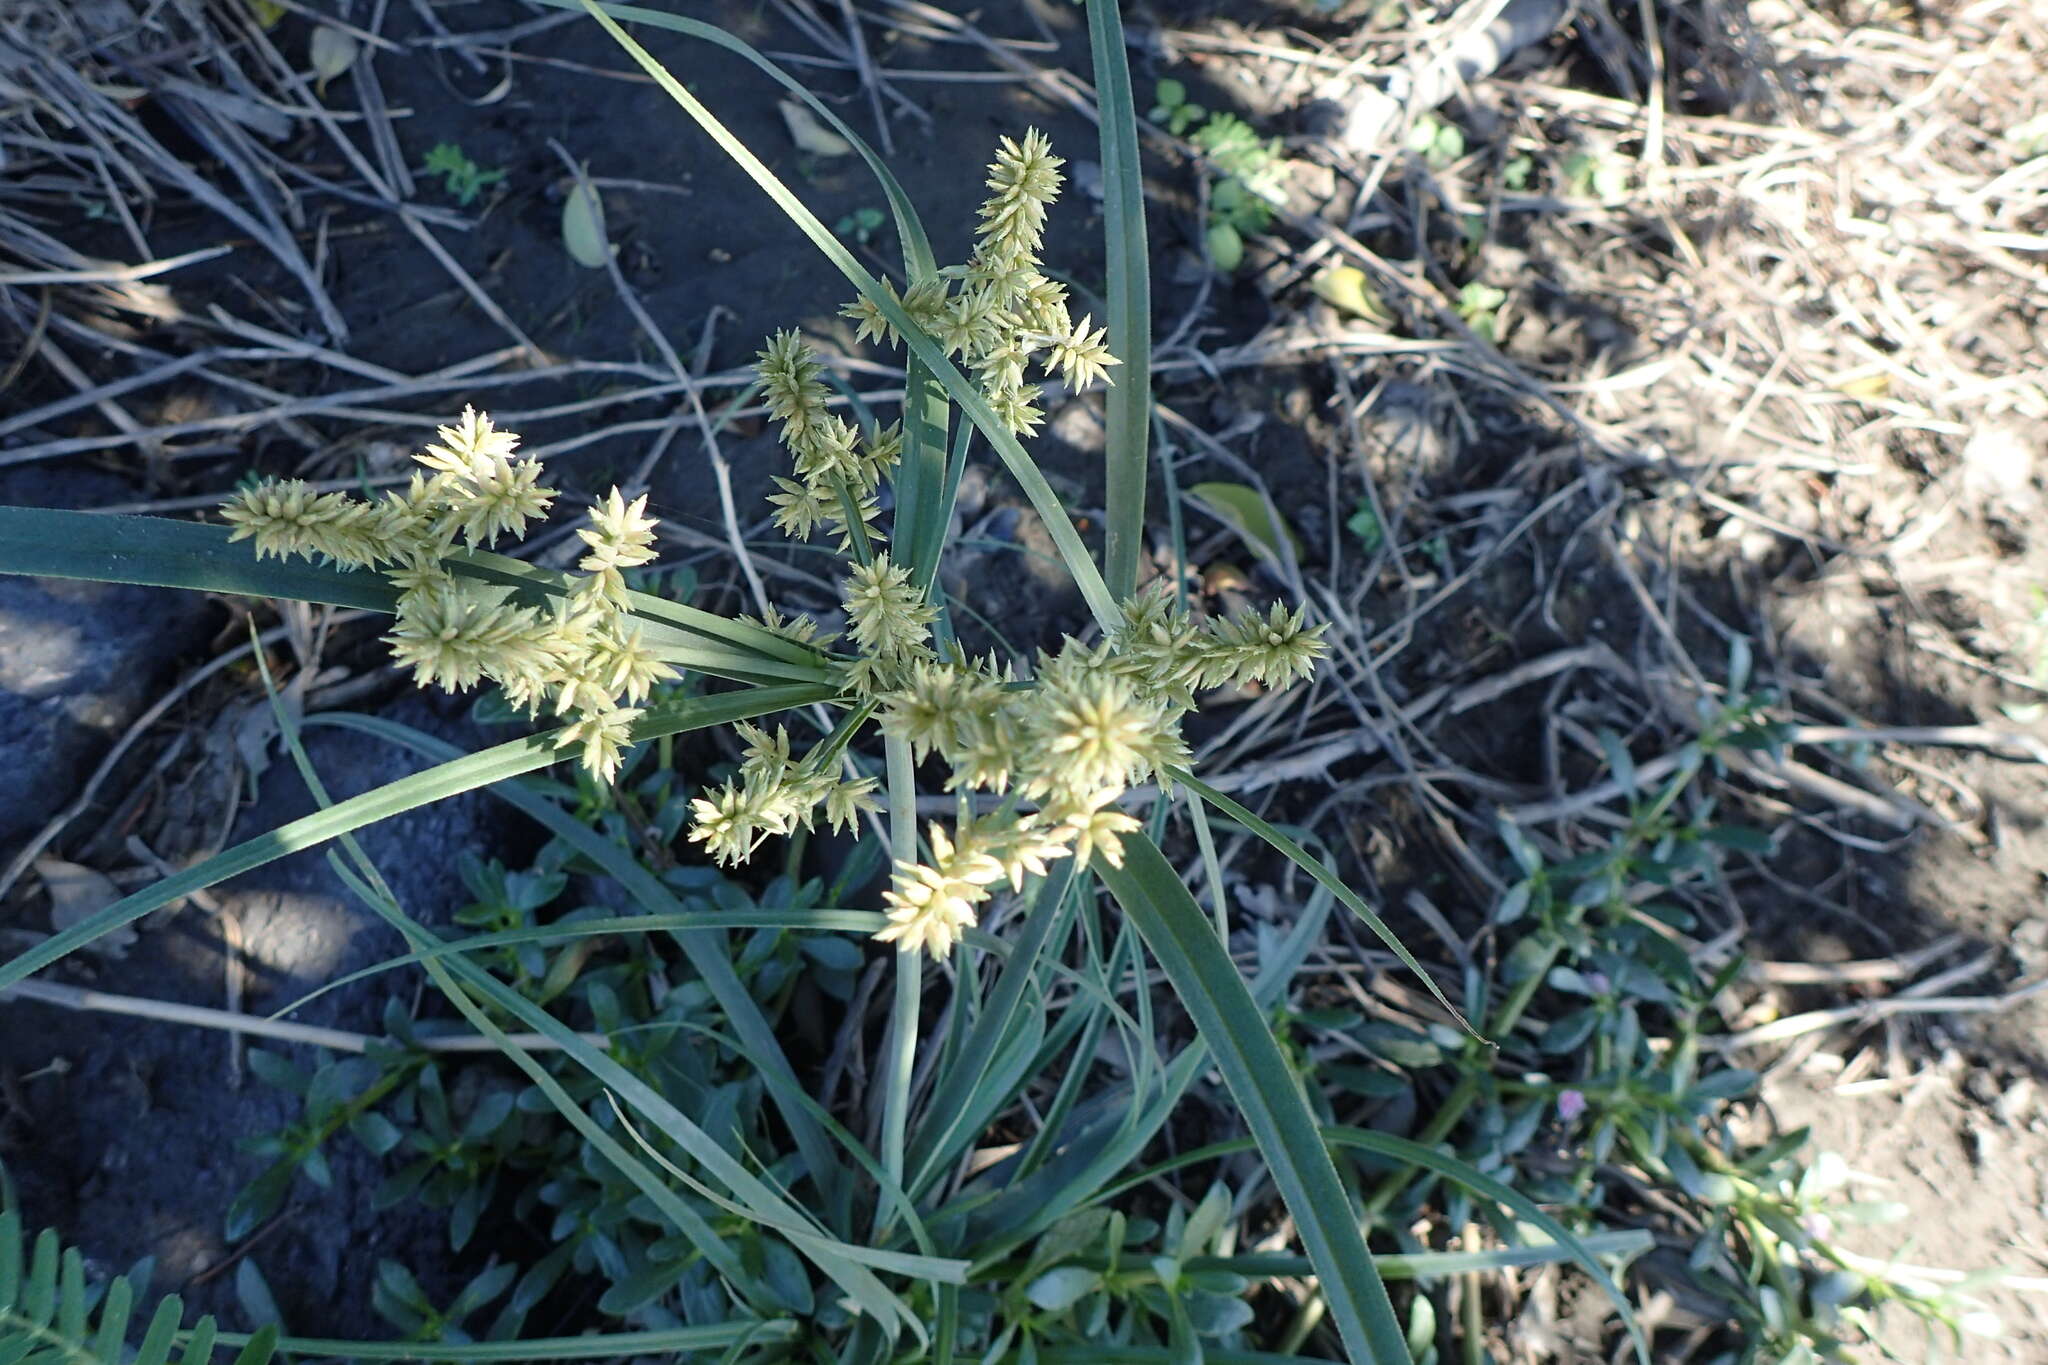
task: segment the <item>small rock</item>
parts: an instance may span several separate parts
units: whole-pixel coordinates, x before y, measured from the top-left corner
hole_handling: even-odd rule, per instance
[[[1981,1104],[1993,1104],[2002,1096],[2003,1089],[1994,1075],[1984,1070],[1972,1070],[1964,1080],[1964,1092],[1972,1099]]]
[[[2037,1097],[2036,1086],[2030,1078],[2022,1077],[2007,1088],[1994,1103],[1994,1111],[1999,1120],[2006,1125],[2017,1127],[2021,1125],[2035,1108]]]
[[[1293,213],[1312,216],[1320,213],[1337,197],[1338,183],[1335,171],[1330,166],[1308,161],[1289,162],[1289,173],[1286,180],[1287,210]]]
[[[36,859],[34,866],[49,899],[52,932],[64,932],[122,899],[122,889],[101,872],[86,866],[48,857]],[[133,926],[124,925],[87,944],[89,950],[104,957],[117,958],[122,957],[137,938]]]
[[[1966,443],[1962,456],[1963,481],[1967,490],[1990,503],[2018,511],[2028,510],[2040,501],[2032,482],[2036,460],[2034,451],[2026,437],[2009,427],[1991,426],[1977,431]]]

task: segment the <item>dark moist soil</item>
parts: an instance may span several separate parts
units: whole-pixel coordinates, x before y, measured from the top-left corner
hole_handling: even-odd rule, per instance
[[[414,166],[439,142],[507,175],[476,207],[474,231],[439,234],[453,256],[532,339],[556,358],[658,359],[604,274],[570,263],[559,240],[566,175],[551,138],[595,176],[668,188],[606,188],[605,217],[626,277],[676,349],[716,370],[745,363],[771,331],[793,325],[855,350],[837,310],[851,292],[747,179],[592,25],[575,22],[519,49],[545,58],[473,71],[443,48],[414,47],[376,59],[401,146]],[[225,1034],[14,1002],[0,1009],[0,1156],[33,1225],[56,1225],[106,1273],[153,1255],[157,1287],[243,1326],[234,1286],[238,1256],[259,1266],[294,1332],[384,1336],[367,1291],[378,1258],[405,1261],[439,1302],[492,1252],[524,1250],[486,1232],[462,1258],[449,1254],[444,1215],[415,1207],[370,1211],[379,1166],[348,1139],[331,1143],[332,1189],[299,1181],[283,1215],[236,1248],[222,1238],[221,1212],[263,1163],[236,1146],[289,1122],[295,1105],[230,1063]],[[1208,432],[1250,431],[1228,444],[1257,467],[1304,541],[1311,578],[1370,474],[1381,494],[1427,510],[1436,496],[1519,481],[1518,516],[1566,480],[1525,463],[1561,437],[1454,372],[1396,374],[1360,423],[1366,450],[1352,450],[1323,369],[1274,367],[1160,385],[1160,398]],[[1917,1260],[1968,1266],[2039,1237],[2046,1184],[2038,1105],[2007,1098],[2022,1081],[2048,1084],[2045,999],[1981,1026],[1908,1033],[1936,1081],[1854,1108],[1828,1096],[1825,1064],[1788,1075],[1776,1099],[1891,1178],[1929,1230]],[[2035,975],[2048,966],[2039,890],[2048,872],[2039,783],[1986,760],[1939,760],[1995,803],[1996,847],[1933,834],[1860,859],[1850,874],[1863,914],[1844,921],[1758,880],[1740,889],[1766,956],[1821,959],[1891,953],[1953,930]],[[1613,495],[1612,475],[1572,500],[1437,611],[1381,678],[1393,702],[1584,639],[1636,641],[1644,626],[1635,603],[1579,533]],[[1047,258],[1074,283],[1078,314],[1102,286],[1099,207],[1084,191],[1097,149],[1092,125],[1016,83],[899,83],[927,117],[893,119],[894,168],[923,213],[942,262],[963,257],[994,141],[1037,125],[1071,161],[1070,191],[1052,219]],[[407,373],[429,372],[511,343],[411,238],[377,210],[330,200],[328,289],[347,315],[350,353]],[[398,944],[309,852],[218,889],[250,962],[244,1009],[264,1012],[337,975],[395,954]],[[1086,624],[1038,523],[997,470],[974,468],[962,497],[963,544],[946,584],[975,608],[961,626],[968,644],[1027,650]],[[884,201],[859,163],[798,153],[774,107],[780,89],[739,61],[668,33],[638,37],[830,224]],[[1405,931],[1404,895],[1422,890],[1467,928],[1474,891],[1399,782],[1370,786],[1346,811],[1348,867]],[[452,870],[458,851],[511,854],[532,836],[476,795],[370,830],[364,843],[415,914],[438,923],[467,899]],[[220,919],[194,906],[152,917],[125,958],[68,963],[49,979],[167,1001],[218,1007],[224,998]],[[1871,665],[1869,632],[1805,644],[1796,620],[1779,621],[1807,666],[1863,713],[1897,723],[1947,723],[1983,710],[1958,681]],[[125,474],[155,497],[230,487],[251,465],[332,477],[358,470],[383,444],[415,445],[414,431],[371,422],[321,426],[333,445],[312,461],[253,436],[229,457]],[[1544,781],[1533,742],[1545,689],[1531,687],[1466,713],[1437,737],[1460,763],[1504,783]],[[1190,174],[1151,162],[1155,312],[1170,327],[1202,289]],[[1056,404],[1034,452],[1092,540],[1101,500],[1099,404]],[[1554,348],[1524,360],[1625,369],[1649,344],[1599,302],[1537,291]],[[179,273],[174,292],[187,310],[268,299],[292,320],[294,288],[252,251]],[[648,424],[551,459],[550,470],[571,492],[597,493],[636,467],[672,410],[649,401],[626,413]],[[721,539],[725,530],[691,426],[656,471],[652,509],[665,520]],[[374,742],[327,730],[308,743],[339,797],[391,780],[415,764]],[[1210,285],[1203,345],[1238,343],[1297,300],[1268,301],[1245,273]],[[1327,27],[1375,8],[1298,3],[1154,6],[1176,26],[1227,20]],[[758,423],[724,440],[743,520],[752,521],[782,456]],[[1785,565],[1707,558],[1678,568],[1685,589],[1719,605],[1734,578],[1751,601]],[[334,991],[295,1018],[373,1033],[393,977]],[[241,839],[311,809],[304,788],[279,763],[234,828]],[[1447,566],[1472,562],[1504,528],[1484,510],[1404,532],[1413,544],[1440,530]],[[463,708],[400,692],[370,699],[384,713],[471,748]],[[1188,533],[1204,565],[1232,559],[1256,601],[1273,588],[1214,524],[1191,514]],[[165,256],[218,241],[218,221],[168,206],[151,237]],[[716,17],[766,50],[807,50],[762,7],[726,6]],[[1962,1236],[1942,1173],[1965,1168],[1996,1237]],[[1078,13],[1047,6],[1061,51],[1036,58],[1084,75],[1091,69]],[[932,69],[963,64],[964,50],[902,38],[877,55],[891,66]],[[480,2],[443,14],[470,33],[528,22],[530,8]],[[596,371],[577,382],[517,389],[520,410],[588,399],[608,382]],[[873,119],[850,79],[828,72],[814,87],[865,134]],[[350,174],[324,133],[302,132],[292,156],[326,177]],[[566,440],[584,430],[575,415],[513,420],[531,446]],[[1817,884],[1842,868],[1839,845],[1793,836]],[[1037,38],[1037,26],[990,6],[978,20],[995,37]],[[1397,616],[1404,601],[1379,583],[1359,603],[1366,618]],[[422,36],[410,7],[392,6],[385,35],[404,44]],[[1183,452],[1181,482],[1237,476]],[[1338,782],[1387,773],[1376,755],[1338,765]],[[1269,816],[1302,816],[1321,794],[1275,800]],[[897,260],[887,228],[866,249],[876,270]],[[448,393],[445,406],[497,406],[483,390]],[[785,600],[829,610],[825,595],[798,584]],[[303,20],[285,17],[284,49],[303,51]],[[1140,98],[1164,68],[1138,53]],[[187,660],[206,658],[207,621],[184,646]],[[1228,91],[1200,87],[1210,108],[1236,108]],[[1405,239],[1370,243],[1396,260],[1413,250]],[[330,373],[268,379],[334,388]],[[1542,240],[1515,243],[1546,274]],[[731,575],[715,560],[701,567],[714,589]],[[420,201],[448,202],[425,176]]]

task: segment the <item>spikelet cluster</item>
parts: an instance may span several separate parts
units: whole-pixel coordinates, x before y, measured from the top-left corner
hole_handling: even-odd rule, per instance
[[[1097,646],[1069,640],[1058,652],[1039,656],[1032,679],[1021,682],[996,662],[943,653],[932,643],[936,611],[906,566],[893,562],[877,522],[878,494],[901,452],[899,429],[863,434],[833,413],[820,362],[796,334],[782,331],[759,354],[758,373],[792,467],[771,498],[778,526],[801,540],[823,527],[856,554],[841,595],[853,657],[842,674],[848,692],[876,703],[881,726],[922,762],[935,756],[951,771],[947,789],[1005,796],[999,814],[929,831],[927,860],[898,862],[886,897],[889,925],[878,937],[908,951],[946,955],[999,883],[1019,884],[1061,857],[1121,862],[1122,838],[1138,826],[1118,805],[1127,791],[1189,761],[1178,727],[1199,689],[1256,681],[1280,688],[1306,677],[1322,650],[1321,629],[1285,607],[1202,623],[1164,591],[1151,590],[1129,603],[1123,623]],[[1061,162],[1036,130],[998,147],[970,259],[888,295],[909,319],[974,374],[991,408],[1013,434],[1030,435],[1042,419],[1035,376],[1059,375],[1071,389],[1106,380],[1115,361],[1093,319],[1071,320],[1064,288],[1039,270],[1047,212],[1061,191]],[[696,803],[693,836],[724,861],[744,858],[763,837],[803,826],[836,780],[755,741],[739,779]],[[864,299],[846,308],[860,338],[900,345],[902,339],[884,309]]]
[[[981,209],[975,247],[968,261],[917,282],[895,299],[912,321],[975,375],[989,407],[1014,435],[1031,435],[1043,420],[1040,386],[1027,382],[1031,371],[1058,376],[1074,391],[1108,379],[1108,369],[1119,363],[1107,347],[1106,332],[1085,315],[1077,324],[1068,313],[1065,287],[1040,272],[1040,257],[1047,212],[1061,192],[1063,160],[1052,153],[1046,136],[1033,128],[1020,142],[1004,137],[984,183],[990,192]],[[896,344],[901,338],[879,307],[863,297],[843,311],[858,324],[857,335]]]
[[[847,700],[872,707],[882,731],[948,771],[946,790],[996,797],[995,811],[928,828],[924,858],[897,862],[884,898],[887,924],[876,936],[906,952],[947,955],[1001,886],[1019,888],[1063,858],[1119,864],[1137,821],[1120,807],[1134,786],[1161,783],[1191,760],[1179,728],[1199,692],[1231,683],[1285,687],[1308,676],[1323,651],[1322,629],[1286,607],[1202,620],[1159,585],[1126,603],[1120,623],[1096,644],[1072,640],[1037,657],[1028,677],[945,642],[929,589],[892,550],[880,507],[901,455],[901,427],[858,427],[836,413],[820,360],[796,333],[783,331],[759,353],[757,372],[789,464],[770,499],[779,528],[800,540],[825,532],[849,562],[839,589],[846,622],[837,669]],[[561,738],[594,774],[611,780],[651,690],[676,676],[632,618],[626,575],[655,561],[656,521],[616,489],[590,510],[572,589],[547,609],[450,567],[451,556],[521,536],[555,498],[512,435],[471,410],[417,458],[422,468],[404,490],[367,502],[288,480],[266,482],[234,497],[224,515],[261,555],[303,554],[387,574],[402,592],[392,648],[421,684],[457,689],[494,681],[516,705],[568,719]],[[1062,186],[1061,161],[1035,130],[999,147],[969,261],[914,282],[896,301],[911,320],[972,372],[997,417],[1015,434],[1030,434],[1042,420],[1037,380],[1056,375],[1073,389],[1109,380],[1105,330],[1069,317],[1064,288],[1039,270],[1046,217]],[[845,733],[798,755],[786,729],[740,725],[743,753],[734,777],[693,800],[689,837],[722,865],[746,861],[767,839],[817,827],[850,829],[877,807],[875,777],[846,776]],[[863,338],[902,342],[883,310],[862,302],[849,309]],[[815,623],[769,613],[756,624],[798,644],[819,644]]]
[[[830,828],[852,830],[863,814],[878,809],[874,795],[878,779],[868,777],[844,780],[818,751],[802,760],[793,759],[787,730],[779,726],[773,734],[744,722],[735,727],[746,745],[738,775],[710,795],[693,800],[690,841],[700,843],[723,866],[745,861],[766,837],[813,829],[821,808]]]
[[[425,471],[378,501],[360,501],[341,493],[317,493],[298,480],[266,480],[234,495],[222,509],[236,540],[253,539],[258,557],[304,555],[351,567],[383,570],[401,590],[390,646],[420,685],[462,690],[486,680],[500,684],[511,703],[536,714],[544,708],[570,722],[559,735],[591,772],[608,782],[614,777],[640,710],[654,687],[679,675],[646,644],[641,627],[629,616],[624,571],[654,562],[656,522],[645,514],[645,498],[627,501],[617,489],[591,510],[588,526],[577,531],[586,548],[572,593],[549,610],[518,603],[511,590],[453,572],[445,560],[460,548],[480,549],[523,536],[529,523],[545,516],[557,492],[541,485],[539,462],[517,456],[518,436],[495,428],[489,417],[467,407],[459,423],[438,429],[439,440],[414,457]]]
[[[1259,684],[1278,690],[1308,678],[1325,651],[1324,625],[1307,623],[1305,609],[1274,604],[1265,614],[1253,611],[1198,622],[1163,581],[1156,581],[1124,604],[1124,620],[1108,639],[1111,665],[1135,682],[1168,696],[1183,710],[1193,709],[1193,692],[1231,685]]]
[[[936,754],[952,771],[947,788],[1014,795],[1003,816],[972,823],[948,841],[934,828],[929,863],[898,863],[887,898],[891,924],[879,937],[941,956],[973,921],[973,909],[999,880],[1018,881],[1059,857],[1098,858],[1120,867],[1123,837],[1139,825],[1117,805],[1130,787],[1149,781],[1164,783],[1190,759],[1178,728],[1198,689],[1255,682],[1278,688],[1306,678],[1324,649],[1321,627],[1282,607],[1197,623],[1165,588],[1153,587],[1126,604],[1124,624],[1103,643],[1091,647],[1069,639],[1057,654],[1040,654],[1032,683],[1021,685],[992,661],[922,657],[903,670],[900,685],[880,696],[883,731],[905,742],[919,761]]]
[[[779,492],[770,497],[779,529],[804,542],[821,526],[835,533],[840,551],[849,550],[856,535],[865,543],[872,539],[871,524],[879,514],[878,489],[900,458],[900,424],[863,433],[830,410],[828,389],[821,378],[822,365],[796,332],[781,331],[758,354],[757,369],[771,417],[778,421],[781,441],[791,456],[793,478],[773,477]]]

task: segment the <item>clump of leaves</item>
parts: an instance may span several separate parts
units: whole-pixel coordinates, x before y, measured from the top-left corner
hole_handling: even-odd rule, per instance
[[[1595,199],[1604,204],[1617,203],[1627,195],[1629,182],[1629,168],[1625,161],[1610,153],[1587,151],[1575,153],[1565,159],[1563,169],[1567,190],[1574,197]]]
[[[1424,1032],[1351,1016],[1303,1021],[1338,1031],[1396,1068],[1389,1073],[1345,1066],[1334,1079],[1380,1107],[1386,1123],[1428,1114],[1413,1135],[1421,1144],[1448,1142],[1462,1157],[1581,1226],[1634,1185],[1685,1211],[1669,1235],[1685,1238],[1693,1286],[1723,1304],[1737,1348],[1717,1360],[1846,1362],[1881,1335],[1876,1312],[1891,1303],[1949,1334],[1992,1330],[1990,1320],[1960,1294],[1940,1295],[1843,1250],[1833,1236],[1840,1225],[1892,1216],[1886,1206],[1841,1200],[1846,1173],[1837,1157],[1812,1154],[1805,1130],[1754,1146],[1737,1138],[1730,1109],[1755,1088],[1755,1073],[1720,1063],[1708,1041],[1724,1029],[1714,1002],[1741,963],[1704,968],[1680,944],[1697,926],[1683,893],[1718,879],[1720,851],[1770,852],[1768,833],[1721,819],[1701,779],[1722,770],[1731,751],[1776,751],[1784,740],[1769,691],[1750,688],[1748,651],[1732,651],[1724,699],[1702,703],[1697,740],[1680,750],[1678,770],[1654,786],[1642,780],[1623,740],[1609,731],[1599,735],[1609,777],[1623,789],[1621,823],[1608,841],[1560,858],[1511,821],[1499,826],[1513,878],[1489,916],[1498,966],[1469,978],[1467,1006],[1501,1045],[1497,1054],[1435,1026]],[[1384,1176],[1366,1205],[1398,1226],[1423,1216],[1455,1230],[1471,1216],[1466,1194],[1449,1190],[1432,1210],[1432,1181],[1412,1170]],[[1448,1074],[1449,1091],[1437,1091],[1430,1073]]]
[[[1176,79],[1162,78],[1155,85],[1155,105],[1146,116],[1153,122],[1162,124],[1175,136],[1181,136],[1207,116],[1206,107],[1189,99],[1185,84]]]
[[[1497,342],[1500,337],[1500,310],[1509,298],[1507,292],[1501,288],[1478,281],[1472,281],[1463,286],[1454,304],[1458,316],[1479,336],[1487,342]]]

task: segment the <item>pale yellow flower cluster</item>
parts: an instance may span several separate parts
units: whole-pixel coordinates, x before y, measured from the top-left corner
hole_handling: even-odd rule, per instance
[[[1125,624],[1106,642],[1090,648],[1070,639],[1057,655],[1040,655],[1033,683],[1021,687],[989,662],[923,657],[902,671],[901,685],[881,695],[880,723],[920,760],[935,753],[953,770],[947,787],[1013,795],[1037,806],[1025,811],[1016,800],[954,841],[942,842],[935,828],[929,864],[898,863],[889,899],[891,924],[883,937],[942,956],[973,921],[973,910],[993,883],[1064,856],[1122,864],[1121,838],[1140,826],[1116,804],[1129,788],[1147,780],[1167,784],[1169,771],[1190,761],[1178,728],[1198,689],[1253,682],[1281,688],[1306,677],[1323,651],[1322,628],[1283,608],[1197,624],[1166,590],[1156,587],[1127,603]]]
[[[951,771],[948,788],[1007,797],[999,812],[947,831],[931,827],[928,860],[898,862],[886,897],[890,923],[880,936],[907,951],[946,955],[999,882],[1017,885],[1062,856],[1121,862],[1123,837],[1139,827],[1117,804],[1129,789],[1189,762],[1177,725],[1200,689],[1254,681],[1281,688],[1307,675],[1322,650],[1321,630],[1285,608],[1203,623],[1165,592],[1151,591],[1129,603],[1125,622],[1099,646],[1071,642],[1038,660],[1034,679],[1022,684],[994,663],[943,655],[932,643],[937,610],[907,566],[893,562],[878,526],[879,490],[897,464],[901,433],[894,428],[865,437],[832,412],[821,364],[795,333],[782,332],[761,353],[758,371],[795,477],[776,479],[776,522],[802,540],[821,524],[835,530],[856,561],[841,588],[853,658],[842,673],[850,693],[876,701],[883,730],[906,743],[918,762],[937,755]],[[1116,361],[1090,319],[1072,323],[1062,287],[1038,270],[1047,211],[1061,188],[1060,161],[1035,129],[1019,143],[1005,138],[989,171],[975,249],[968,263],[915,282],[896,300],[914,323],[972,371],[991,407],[1013,434],[1029,434],[1042,418],[1027,366],[1079,388],[1103,380]],[[757,741],[741,780],[696,803],[693,834],[723,860],[743,858],[766,835],[805,825],[833,779],[802,765],[761,763]],[[847,308],[862,340],[902,341],[882,309],[865,299]]]
[[[873,794],[879,782],[871,777],[843,780],[819,752],[800,760],[792,759],[788,731],[779,726],[773,735],[743,722],[736,727],[747,746],[738,779],[692,802],[691,842],[703,843],[712,857],[725,866],[745,861],[766,837],[813,829],[821,805],[829,828],[852,831],[863,813],[878,809]]]
[[[929,830],[927,859],[898,861],[885,897],[888,923],[877,937],[907,951],[945,956],[1000,884],[1019,889],[1062,857],[1121,864],[1124,838],[1139,826],[1118,804],[1134,786],[1162,783],[1190,760],[1178,728],[1199,691],[1233,683],[1283,687],[1307,677],[1322,652],[1321,629],[1285,607],[1199,622],[1171,593],[1156,586],[1125,605],[1123,621],[1097,645],[1071,640],[1038,658],[1030,680],[934,643],[940,612],[910,565],[895,561],[880,519],[882,496],[902,453],[899,427],[862,431],[835,413],[819,360],[794,332],[777,333],[761,353],[758,374],[792,466],[771,498],[778,526],[800,540],[825,527],[851,562],[841,589],[850,657],[838,666],[847,699],[873,709],[885,733],[950,770],[946,789],[998,797],[996,811]],[[515,705],[572,719],[561,735],[594,774],[612,780],[650,690],[677,674],[646,642],[624,576],[655,561],[656,521],[616,489],[589,511],[578,574],[548,608],[461,568],[461,553],[522,536],[555,498],[510,434],[468,409],[417,459],[423,468],[404,490],[365,502],[289,480],[264,482],[230,499],[223,515],[263,555],[303,554],[386,573],[400,590],[393,654],[424,685],[461,689],[492,680]],[[1038,271],[1047,210],[1061,189],[1060,161],[1037,131],[1000,145],[970,262],[916,282],[900,301],[910,318],[973,371],[988,402],[1011,432],[1028,434],[1041,419],[1027,366],[1079,388],[1107,378],[1105,332],[1067,316],[1064,288]],[[847,733],[795,756],[787,730],[739,725],[745,751],[735,778],[693,800],[690,838],[722,864],[744,861],[768,838],[827,825],[848,830],[876,806],[877,778],[842,778]],[[855,305],[862,334],[900,341],[878,308]],[[816,627],[769,613],[768,630],[809,643]]]
[[[869,524],[879,515],[878,488],[900,457],[900,424],[866,434],[830,411],[828,389],[820,377],[823,368],[796,332],[778,332],[759,355],[757,368],[771,416],[779,423],[781,440],[791,453],[794,478],[773,477],[779,492],[770,498],[778,528],[805,542],[821,524],[837,533],[841,552],[849,550],[857,534],[865,544],[872,538]]]
[[[236,539],[253,538],[258,556],[306,555],[357,568],[382,569],[401,588],[395,628],[388,638],[396,661],[411,669],[418,684],[461,691],[485,679],[501,684],[510,702],[535,714],[544,706],[572,722],[559,735],[591,772],[608,782],[614,777],[641,707],[654,686],[680,676],[645,643],[642,626],[631,618],[624,571],[654,562],[656,522],[645,514],[645,497],[629,501],[616,489],[591,510],[588,526],[577,531],[587,549],[571,592],[548,609],[518,604],[513,590],[454,571],[446,560],[459,548],[486,549],[504,537],[521,538],[529,523],[545,515],[556,492],[539,484],[539,463],[515,456],[518,436],[495,428],[489,417],[467,407],[459,423],[438,429],[439,441],[415,457],[428,473],[415,475],[405,489],[365,503],[338,492],[317,493],[298,480],[265,480],[233,496],[222,509]]]
[[[981,210],[976,246],[968,262],[914,283],[900,296],[885,285],[907,315],[952,357],[960,359],[975,375],[992,410],[1012,434],[1030,435],[1043,420],[1039,386],[1026,382],[1028,365],[1046,375],[1058,374],[1071,390],[1107,380],[1107,369],[1119,363],[1108,351],[1105,328],[1094,328],[1091,316],[1074,323],[1066,306],[1066,287],[1040,272],[1040,256],[1047,210],[1056,201],[1064,179],[1046,137],[1034,128],[1019,142],[1004,137],[985,183],[991,192]],[[875,303],[862,297],[843,311],[859,324],[857,335],[896,344],[901,339]]]

